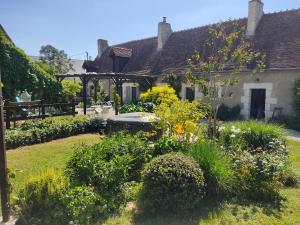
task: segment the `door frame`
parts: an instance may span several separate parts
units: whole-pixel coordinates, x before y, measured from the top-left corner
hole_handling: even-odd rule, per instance
[[[251,89],[266,89],[266,94],[265,113],[265,119],[267,120],[271,118],[272,116],[271,105],[276,105],[277,103],[277,98],[271,96],[275,95],[274,94],[273,89],[273,83],[244,83],[243,86],[244,95],[242,96],[241,97],[241,102],[243,106],[241,113],[245,118],[250,118],[251,94]]]

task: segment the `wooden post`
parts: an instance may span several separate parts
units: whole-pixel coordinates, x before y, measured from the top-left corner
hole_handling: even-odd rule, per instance
[[[120,98],[120,106],[124,105],[123,104],[123,95],[122,91],[123,93],[122,84],[122,77],[121,79],[118,75],[116,78],[116,92]]]
[[[72,115],[75,116],[75,108],[76,104],[74,98],[72,98],[72,104],[71,102],[72,106]]]
[[[119,96],[120,86],[119,88],[120,84],[120,81],[118,75],[115,80],[115,89],[114,96],[115,94],[114,98],[115,110],[115,115],[118,115],[119,111],[119,100],[120,94]]]
[[[120,102],[120,106],[123,106],[123,83],[122,78],[120,78],[119,89]]]
[[[83,84],[83,95],[84,111],[84,115],[88,114],[87,113],[87,80],[85,75],[83,75],[83,80],[82,78]]]
[[[6,100],[5,103],[6,107],[7,105],[6,110],[6,129],[10,129],[10,113],[11,115],[9,104],[9,100]]]
[[[7,166],[6,154],[5,137],[5,133],[3,115],[3,102],[2,91],[1,74],[1,70],[0,72],[0,180],[1,198],[2,214],[3,218],[3,222],[7,222],[8,221],[10,216],[9,195],[8,175]]]
[[[42,119],[45,119],[46,115],[45,110],[45,100],[41,100],[42,116]]]

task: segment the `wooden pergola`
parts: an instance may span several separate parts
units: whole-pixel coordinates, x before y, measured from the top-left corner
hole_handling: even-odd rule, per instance
[[[153,76],[149,75],[141,74],[121,73],[117,73],[111,72],[113,73],[91,73],[73,74],[69,74],[55,75],[55,76],[59,81],[63,81],[66,78],[78,78],[81,80],[83,88],[83,96],[84,110],[84,114],[86,114],[87,110],[87,85],[90,80],[112,80],[115,84],[115,90],[121,98],[121,105],[122,103],[123,96],[122,84],[129,81],[133,82],[144,81],[151,89],[155,78]]]

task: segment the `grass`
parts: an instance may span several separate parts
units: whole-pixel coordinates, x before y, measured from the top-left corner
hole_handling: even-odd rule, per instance
[[[296,188],[283,188],[280,193],[287,199],[282,202],[282,206],[279,208],[275,208],[271,205],[252,203],[251,202],[223,203],[219,205],[213,206],[208,203],[206,207],[203,208],[201,212],[196,212],[189,215],[180,215],[145,218],[140,217],[135,207],[128,207],[122,210],[120,214],[107,220],[105,224],[108,225],[185,225],[194,225],[198,224],[205,225],[224,225],[228,224],[251,225],[257,224],[266,225],[296,225],[300,224],[300,187]],[[289,145],[291,152],[291,158],[293,165],[293,169],[299,178],[300,176],[300,142],[293,141],[289,141]]]
[[[14,171],[16,175],[15,179],[12,179],[13,189],[12,197],[14,196],[19,189],[22,188],[27,178],[31,175],[37,174],[40,171],[49,168],[63,169],[67,161],[70,157],[77,146],[83,143],[89,144],[98,143],[100,138],[98,134],[83,134],[85,135],[80,135],[57,140],[51,142],[18,148],[14,150],[9,150],[7,153],[7,157],[8,167]]]
[[[214,206],[208,203],[206,207],[200,212],[191,213],[190,215],[179,215],[159,217],[143,218],[140,217],[133,203],[121,211],[120,214],[110,218],[106,221],[105,225],[192,225],[201,224],[205,225],[224,224],[236,224],[245,225],[260,224],[264,225],[273,224],[287,225],[300,224],[300,187],[296,188],[283,188],[280,193],[287,198],[280,208],[275,208],[270,205],[266,205],[246,202],[228,203],[224,203]],[[8,163],[9,167],[16,171],[16,177],[13,181],[15,189],[13,195],[21,188],[28,176],[46,168],[51,167],[62,169],[76,147],[81,143],[93,144],[99,141],[99,136],[95,134],[86,134],[62,139],[47,143],[24,147],[8,151]],[[300,142],[293,141],[289,141],[289,146],[291,150],[291,159],[293,163],[295,173],[300,177]]]

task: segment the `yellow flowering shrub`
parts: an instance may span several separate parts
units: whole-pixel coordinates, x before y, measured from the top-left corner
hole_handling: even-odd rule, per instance
[[[172,130],[172,135],[176,137],[176,136],[180,136],[184,135],[185,131],[184,126],[183,124],[179,124],[175,125],[173,132]]]
[[[159,105],[163,103],[165,103],[169,105],[173,102],[179,100],[174,89],[168,86],[163,86],[159,87],[154,87],[146,92],[141,94],[140,97],[141,101],[146,102],[151,102],[155,104],[155,105]]]
[[[196,125],[201,121],[199,120],[203,119],[206,115],[206,111],[202,110],[199,106],[197,102],[192,102],[176,100],[170,105],[163,103],[155,107],[154,113],[160,120],[160,126],[167,132],[171,135],[178,139],[184,139],[188,140],[191,135],[197,133],[199,126]]]

